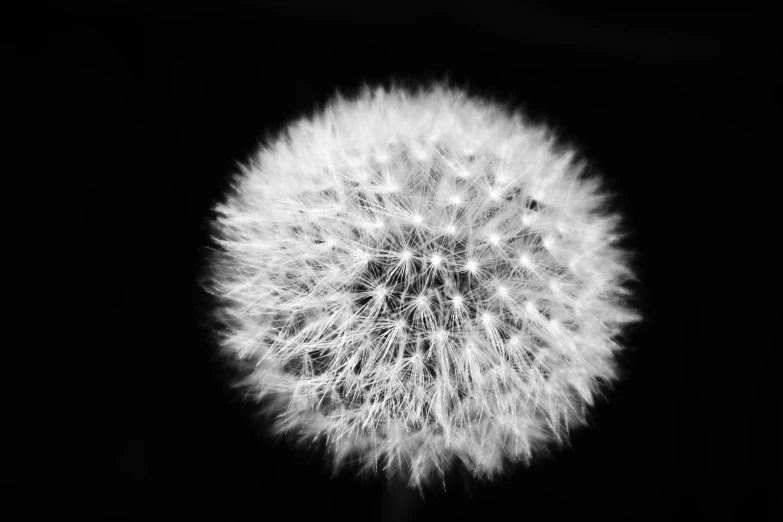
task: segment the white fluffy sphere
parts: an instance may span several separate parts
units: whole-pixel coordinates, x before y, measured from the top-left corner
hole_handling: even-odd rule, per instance
[[[216,239],[222,249],[214,263],[213,290],[219,297],[226,328],[223,349],[253,368],[244,383],[250,393],[264,403],[277,431],[295,434],[303,440],[323,439],[338,466],[351,459],[368,468],[404,472],[412,485],[421,485],[458,459],[477,476],[492,476],[508,461],[525,460],[548,441],[562,439],[566,427],[581,423],[601,384],[615,379],[616,337],[623,325],[639,318],[626,302],[624,284],[633,276],[619,244],[619,217],[605,209],[606,197],[595,177],[586,177],[573,152],[557,145],[547,129],[526,124],[518,114],[460,91],[437,86],[425,91],[366,89],[356,100],[335,99],[320,115],[293,123],[277,141],[261,149],[237,178],[233,191],[217,208]]]

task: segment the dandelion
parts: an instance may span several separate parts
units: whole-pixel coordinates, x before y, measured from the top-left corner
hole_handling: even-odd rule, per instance
[[[221,347],[250,370],[240,384],[264,406],[276,432],[292,434],[302,441],[324,441],[336,469],[355,462],[364,470],[401,474],[416,488],[444,475],[456,460],[477,477],[493,477],[509,462],[527,461],[550,442],[564,440],[570,428],[585,422],[586,410],[604,386],[617,378],[615,355],[621,348],[616,339],[623,326],[640,318],[627,304],[627,283],[633,276],[619,243],[619,217],[606,209],[607,198],[595,176],[588,177],[572,151],[564,150],[545,127],[529,125],[508,109],[457,90],[438,85],[415,93],[401,89],[366,89],[355,99],[335,98],[321,114],[292,123],[280,138],[261,149],[236,178],[231,192],[216,208],[215,239],[219,247],[209,288],[218,298],[225,329]]]

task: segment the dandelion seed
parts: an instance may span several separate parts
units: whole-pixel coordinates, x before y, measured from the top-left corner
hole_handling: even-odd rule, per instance
[[[478,271],[478,266],[479,268],[478,262],[473,259],[469,259],[465,265],[465,269],[473,275],[477,275]]]

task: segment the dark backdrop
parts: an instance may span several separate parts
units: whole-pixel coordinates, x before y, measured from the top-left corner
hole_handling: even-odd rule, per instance
[[[5,225],[6,301],[13,310],[6,340],[2,482],[3,507],[15,519],[73,515],[104,520],[199,519],[310,520],[373,521],[389,510],[383,481],[356,482],[349,473],[330,478],[318,455],[298,453],[260,434],[253,408],[236,400],[214,355],[217,347],[199,321],[208,302],[195,284],[204,262],[209,212],[239,162],[292,118],[310,114],[337,90],[351,94],[365,82],[450,80],[474,93],[519,105],[533,121],[549,122],[603,172],[632,233],[627,244],[638,252],[639,294],[646,321],[626,336],[625,377],[593,411],[591,426],[573,434],[571,444],[526,469],[522,467],[491,484],[450,482],[448,491],[429,493],[415,515],[421,520],[641,519],[767,520],[781,504],[762,477],[778,468],[779,435],[764,426],[767,393],[754,375],[765,348],[750,357],[744,339],[728,333],[736,311],[748,305],[728,294],[762,271],[741,230],[751,201],[772,182],[773,134],[770,127],[777,28],[767,12],[684,11],[659,7],[638,11],[568,10],[547,2],[322,2],[250,0],[218,2],[71,2],[56,6],[44,3],[4,20],[6,152],[3,199],[10,212]]]

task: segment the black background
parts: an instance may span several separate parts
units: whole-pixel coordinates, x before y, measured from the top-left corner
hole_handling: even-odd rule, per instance
[[[463,484],[455,471],[445,492],[433,491],[407,515],[423,520],[541,519],[694,520],[768,520],[781,505],[767,478],[779,473],[779,435],[764,422],[768,396],[755,376],[765,354],[747,355],[746,341],[729,333],[733,310],[747,305],[728,295],[759,267],[741,229],[747,207],[773,178],[772,98],[778,28],[769,13],[685,11],[658,7],[632,11],[566,9],[547,2],[312,2],[279,0],[271,2],[72,2],[57,6],[42,3],[3,22],[6,86],[4,203],[10,214],[6,222],[7,302],[13,310],[6,340],[2,481],[3,509],[17,519],[72,515],[103,520],[199,519],[308,520],[375,520],[393,512],[382,480],[356,481],[349,472],[331,478],[318,453],[304,454],[265,437],[252,407],[237,400],[214,356],[216,348],[200,318],[209,304],[196,285],[209,239],[206,223],[232,172],[261,142],[293,118],[309,115],[337,91],[353,94],[365,82],[452,80],[452,84],[521,107],[533,122],[550,122],[565,141],[577,146],[604,175],[631,232],[627,245],[637,252],[638,296],[646,321],[626,336],[625,377],[594,410],[590,426],[573,434],[570,445],[526,468],[520,466],[495,482]]]

